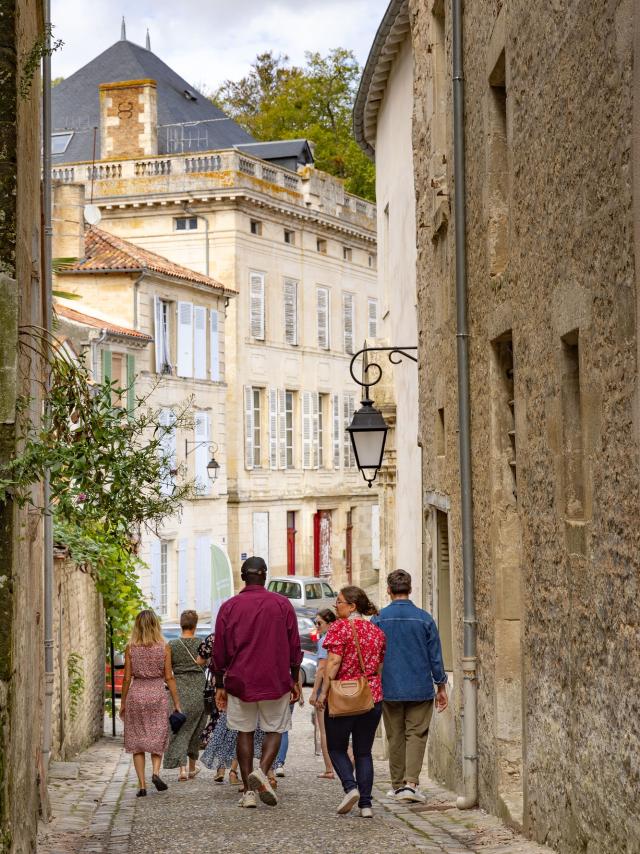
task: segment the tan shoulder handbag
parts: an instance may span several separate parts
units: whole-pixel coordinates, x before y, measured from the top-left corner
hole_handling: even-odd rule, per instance
[[[330,717],[348,716],[365,714],[375,706],[365,669],[359,641],[355,625],[350,623],[357,652],[362,675],[354,680],[331,680],[328,698],[328,709]]]

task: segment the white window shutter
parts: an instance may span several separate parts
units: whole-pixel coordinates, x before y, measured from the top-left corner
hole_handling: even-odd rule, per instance
[[[332,429],[333,469],[340,469],[340,400],[338,394],[332,394]]]
[[[297,327],[298,325],[297,310],[297,296],[298,284],[295,280],[285,279],[284,284],[284,313],[285,335],[285,343],[292,345],[298,345]]]
[[[354,351],[355,317],[354,316],[354,299],[353,294],[344,292],[343,295],[343,333],[344,353],[353,355]]]
[[[161,476],[161,490],[163,494],[167,495],[171,494],[175,485],[175,477],[171,472],[177,468],[176,445],[176,431],[174,426],[173,428],[163,433],[161,440],[161,452],[165,462],[164,470]],[[168,408],[160,409],[160,424],[164,427],[169,427],[175,422],[175,416],[172,410]]]
[[[220,354],[219,331],[219,312],[216,310],[211,310],[210,315],[210,369],[212,381],[220,381],[221,377],[220,372]]]
[[[180,301],[177,308],[178,312],[178,343],[177,366],[177,375],[181,377],[193,377],[193,304]]]
[[[265,340],[265,299],[264,274],[258,273],[250,273],[250,333],[253,338],[259,340]]]
[[[194,452],[195,464],[195,480],[196,488],[199,494],[204,495],[209,494],[210,483],[207,473],[207,464],[209,460],[209,417],[207,413],[201,412],[196,412],[194,420],[195,425],[194,438],[196,443]]]
[[[207,353],[206,342],[207,338],[206,329],[206,317],[207,311],[205,307],[199,306],[194,306],[193,312],[194,324],[194,378],[199,379],[207,379]]]
[[[154,326],[155,348],[155,365],[156,373],[162,373],[164,365],[164,353],[165,349],[164,338],[163,313],[162,302],[158,296],[154,296]]]
[[[313,446],[313,468],[318,469],[319,467],[319,422],[320,400],[320,395],[317,393],[312,393],[312,424]]]
[[[150,567],[150,601],[153,608],[158,612],[161,604],[161,544],[159,539],[155,539],[151,541]]]
[[[329,349],[329,292],[327,288],[322,287],[317,289],[317,323],[318,345],[321,349]]]
[[[254,422],[253,399],[253,390],[251,386],[245,386],[244,390],[245,406],[245,468],[249,470],[253,469],[254,447]]]
[[[275,470],[278,466],[278,432],[277,393],[277,389],[269,389],[268,395],[269,407],[269,449],[270,469]]]
[[[354,455],[352,447],[350,435],[346,428],[350,425],[355,409],[355,396],[351,393],[345,393],[343,397],[343,441],[344,469],[352,468],[354,464]]]
[[[378,334],[378,301],[374,298],[368,298],[368,338],[376,338]]]
[[[309,391],[302,394],[302,436],[303,458],[303,469],[309,469],[313,467],[312,438],[312,421],[313,417],[312,408],[312,395]]]
[[[188,605],[188,539],[179,539],[177,547],[178,583],[178,609],[179,613],[187,609]]]
[[[278,447],[279,451],[278,460],[278,467],[283,470],[286,469],[286,391],[283,389],[278,389]]]
[[[375,569],[380,569],[381,544],[380,541],[380,507],[378,503],[371,506],[371,544],[372,566]]]
[[[196,538],[195,561],[196,599],[195,605],[198,612],[203,612],[210,613],[212,602],[212,582],[211,535],[201,535]]]

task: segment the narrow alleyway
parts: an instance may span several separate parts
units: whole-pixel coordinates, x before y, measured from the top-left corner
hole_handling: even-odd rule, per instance
[[[316,779],[322,768],[321,759],[315,756],[309,706],[301,710],[296,708],[286,778],[279,780],[280,803],[275,809],[261,805],[255,810],[240,810],[235,787],[213,783],[213,774],[204,769],[196,780],[178,784],[175,770],[164,775],[170,787],[167,793],[150,792],[146,799],[135,800],[136,782],[130,759],[123,751],[121,738],[106,738],[81,755],[76,762],[53,766],[56,775],[49,786],[54,820],[40,829],[38,854],[170,854],[187,850],[195,852],[213,851],[241,854],[270,851],[286,854],[377,854],[381,852],[430,852],[434,854],[542,854],[549,850],[520,838],[494,818],[481,811],[460,812],[454,808],[454,795],[430,783],[425,786],[427,804],[415,806],[393,803],[385,796],[389,787],[386,763],[376,762],[375,819],[361,820],[356,809],[350,817],[337,816],[334,809],[342,794],[337,782]]]

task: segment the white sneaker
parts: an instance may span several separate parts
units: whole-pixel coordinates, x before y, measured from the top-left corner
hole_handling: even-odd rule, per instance
[[[373,818],[372,808],[368,807],[365,807],[360,810],[360,814],[362,818]]]
[[[424,803],[426,800],[425,796],[419,791],[419,789],[412,786],[406,786],[396,793],[396,800],[418,803]]]
[[[352,808],[356,805],[360,797],[359,789],[355,789],[345,794],[337,809],[337,814],[346,814],[350,812]]]
[[[242,795],[239,801],[238,805],[243,808],[257,808],[257,797],[255,791],[249,790]]]
[[[280,778],[284,778],[286,776],[285,773],[284,767],[280,766],[282,767],[278,767],[275,771],[275,776]]]
[[[404,787],[400,787],[396,789],[391,789],[387,791],[386,796],[387,797],[392,799],[396,797],[402,789]]]
[[[248,776],[248,783],[250,790],[256,792],[262,802],[270,806],[275,806],[278,802],[278,798],[267,777],[261,769],[257,768]]]

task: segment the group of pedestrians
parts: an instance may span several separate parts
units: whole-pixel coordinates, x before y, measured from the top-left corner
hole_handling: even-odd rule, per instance
[[[222,782],[227,767],[232,784],[241,777],[239,806],[254,809],[260,801],[272,807],[278,803],[276,775],[282,776],[295,704],[303,702],[300,677],[302,654],[295,612],[288,599],[266,590],[267,567],[263,559],[254,556],[245,561],[240,572],[245,587],[220,607],[214,630],[202,643],[195,637],[197,613],[186,610],[181,616],[182,637],[165,644],[157,616],[150,610],[139,613],[125,655],[125,669],[120,714],[124,721],[126,750],[132,754],[139,783],[138,797],[146,796],[145,753],[151,754],[153,785],[161,792],[168,787],[159,774],[163,754],[165,768],[179,768],[179,781],[193,779],[200,769],[196,762],[205,741],[202,763],[216,771],[215,781]],[[388,738],[393,799],[422,802],[419,781],[433,709],[444,711],[448,701],[440,641],[434,619],[411,602],[411,575],[398,569],[388,576],[389,605],[379,612],[363,590],[352,585],[340,589],[335,608],[319,611],[315,620],[319,635],[317,674],[309,701],[316,711],[325,767],[319,778],[340,780],[344,794],[336,812],[349,814],[357,804],[364,819],[372,816],[373,743],[381,718]],[[213,674],[216,711],[210,720],[204,710],[205,668]]]

